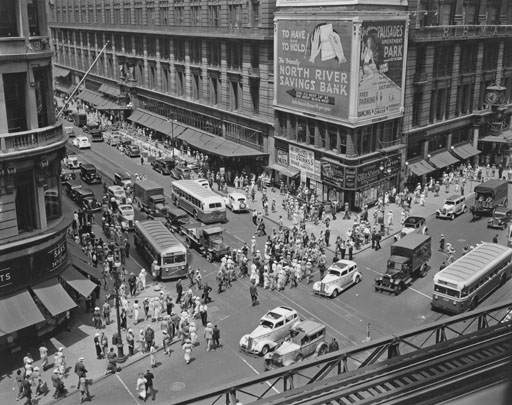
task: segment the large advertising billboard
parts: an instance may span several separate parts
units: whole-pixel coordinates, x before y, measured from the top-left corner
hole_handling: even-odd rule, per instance
[[[349,115],[351,70],[352,38],[352,21],[346,20],[295,20],[277,20],[276,25],[276,105],[282,107],[340,120],[347,120]]]
[[[404,73],[405,50],[406,44],[406,22],[402,20],[363,21],[361,28],[361,42],[357,107],[357,120],[373,119],[394,114],[400,113],[402,105],[402,81]]]

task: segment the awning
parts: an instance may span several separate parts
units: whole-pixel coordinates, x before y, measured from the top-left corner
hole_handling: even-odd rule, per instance
[[[38,308],[28,291],[23,291],[0,300],[0,337],[36,324],[45,320],[43,315]]]
[[[472,145],[468,143],[463,145],[454,147],[453,152],[457,155],[462,159],[467,159],[477,155],[481,152]]]
[[[459,160],[452,155],[447,151],[444,151],[432,156],[431,155],[430,162],[428,162],[432,164],[436,167],[440,169],[457,163]]]
[[[84,276],[74,268],[70,266],[59,276],[76,291],[84,297],[88,296],[93,292],[97,285],[93,282]]]
[[[280,164],[275,163],[267,167],[271,169],[275,170],[284,175],[287,177],[292,178],[300,174],[300,170],[296,168],[292,167],[288,167],[280,165]]]
[[[101,281],[102,277],[102,274],[101,274],[99,269],[92,266],[84,262],[79,258],[75,256],[76,257],[72,257],[73,267],[78,270],[81,274],[89,276],[93,279],[100,281]]]
[[[56,278],[53,278],[31,287],[32,290],[42,303],[48,310],[52,316],[58,315],[77,306],[71,297],[70,297]]]
[[[177,137],[195,148],[207,153],[214,154],[223,157],[239,157],[264,156],[266,154],[246,146],[242,145],[221,137],[204,133],[188,128],[184,132]]]
[[[102,104],[103,99],[101,95],[92,91],[87,89],[84,89],[80,91],[80,92],[76,97],[94,106],[97,106]]]
[[[53,76],[56,77],[65,77],[69,75],[71,73],[70,70],[53,65]]]
[[[424,160],[420,160],[420,161],[412,163],[409,164],[409,169],[417,176],[422,176],[431,172],[435,171],[436,169],[427,162]]]
[[[121,92],[119,88],[115,86],[109,84],[103,83],[98,90],[98,92],[106,94],[113,97],[119,97],[121,96]]]
[[[131,108],[124,105],[120,105],[118,104],[114,101],[103,98],[101,100],[101,104],[96,107],[99,110],[124,110],[129,109]]]
[[[128,119],[129,120],[135,123],[140,123],[140,120],[142,116],[142,112],[141,111],[137,109],[136,111],[135,109]]]
[[[480,142],[504,143],[512,143],[512,130],[509,130],[494,134],[493,135],[489,135],[483,138],[479,139]]]

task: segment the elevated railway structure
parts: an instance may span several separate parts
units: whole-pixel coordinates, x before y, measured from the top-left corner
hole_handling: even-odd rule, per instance
[[[474,390],[511,378],[512,354],[512,301],[510,301],[451,317],[388,337],[378,339],[365,344],[341,350],[209,390],[181,400],[173,401],[174,405],[201,404],[218,404],[235,405],[238,400],[245,405],[268,405],[295,404],[308,405],[327,404],[331,405],[354,404],[436,404]]]

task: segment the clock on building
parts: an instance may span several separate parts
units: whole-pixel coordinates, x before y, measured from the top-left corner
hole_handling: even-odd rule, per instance
[[[499,85],[500,84],[496,84],[491,86],[486,87],[485,100],[486,103],[490,105],[498,105],[502,104],[504,99],[504,95],[506,88]]]

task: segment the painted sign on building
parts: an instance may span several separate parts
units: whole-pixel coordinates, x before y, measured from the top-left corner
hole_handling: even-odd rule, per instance
[[[352,40],[352,21],[344,20],[333,20],[329,21],[308,19],[295,19],[279,19],[276,23],[276,76],[275,83],[276,105],[279,106],[338,120],[348,119],[350,92]]]
[[[404,76],[404,67],[406,43],[406,22],[402,20],[384,21],[363,21],[361,28],[361,42],[357,107],[357,114],[358,120],[373,119],[394,114],[400,113],[402,105],[402,80]]]
[[[307,150],[290,144],[289,149],[289,165],[298,169],[303,173],[307,174],[312,179],[314,175],[314,168],[315,164],[314,153],[313,151]]]
[[[339,162],[335,162],[330,160],[321,160],[321,173],[322,181],[326,184],[333,186],[337,188],[344,188],[345,178],[345,173],[344,167]]]
[[[277,154],[276,159],[276,163],[278,163],[278,164],[286,167],[289,164],[288,159],[288,152],[280,149],[276,149]]]

